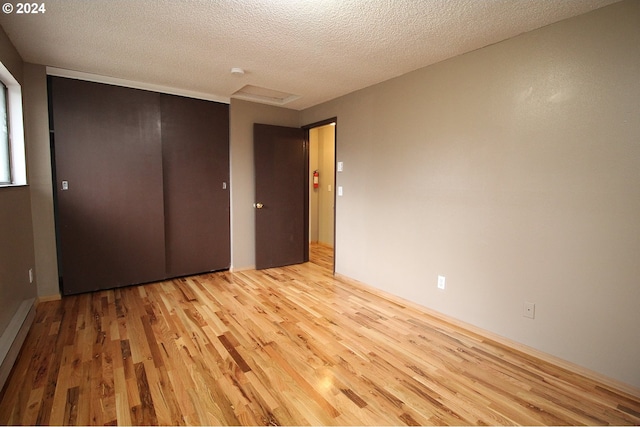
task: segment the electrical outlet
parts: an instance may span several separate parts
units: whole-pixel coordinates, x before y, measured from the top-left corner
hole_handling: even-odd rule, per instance
[[[535,303],[529,302],[525,302],[523,306],[523,316],[529,318],[534,319],[535,317]]]
[[[446,280],[445,276],[438,275],[438,279],[437,284],[438,289],[443,290],[445,289],[446,285]]]
[[[33,268],[30,268],[28,271],[29,279],[29,283],[33,283],[34,277],[33,272]]]

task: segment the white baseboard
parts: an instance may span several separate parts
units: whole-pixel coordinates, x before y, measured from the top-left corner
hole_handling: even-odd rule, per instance
[[[255,270],[256,268],[257,267],[253,266],[238,267],[238,268],[231,266],[233,267],[230,267],[229,272],[234,273],[251,270]]]
[[[37,300],[37,304],[39,304],[45,302],[56,301],[61,300],[61,295],[59,294],[54,294],[56,295],[40,296],[39,296]]]
[[[24,300],[20,306],[7,327],[0,337],[0,391],[3,387],[17,358],[29,330],[35,318],[36,309],[35,298]]]

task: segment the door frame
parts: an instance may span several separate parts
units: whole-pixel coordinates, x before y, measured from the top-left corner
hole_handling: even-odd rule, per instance
[[[307,180],[309,180],[309,152],[310,130],[314,128],[325,126],[334,123],[334,184],[337,184],[337,161],[338,137],[337,133],[338,119],[336,115],[334,117],[315,122],[300,127],[305,131],[305,139],[307,147],[307,153],[306,172]],[[333,252],[333,259],[332,274],[335,274],[335,258],[337,242],[336,239],[336,226],[337,212],[336,208],[337,196],[337,185],[334,185],[333,200]],[[306,207],[307,217],[306,221],[307,235],[307,241],[309,240],[309,236],[308,232],[310,220],[309,203],[308,197],[307,195]],[[309,244],[307,243],[306,247],[307,254],[306,258],[308,261],[308,248]],[[307,187],[310,185],[307,181]]]

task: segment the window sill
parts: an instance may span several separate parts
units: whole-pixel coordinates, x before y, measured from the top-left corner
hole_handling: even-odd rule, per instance
[[[30,185],[26,184],[0,184],[0,191],[5,188],[27,187]]]

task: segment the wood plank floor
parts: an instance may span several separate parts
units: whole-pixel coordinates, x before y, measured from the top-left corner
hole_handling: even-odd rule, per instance
[[[311,263],[261,271],[223,272],[65,298],[38,305],[37,317],[0,399],[0,424],[103,425],[330,425],[623,425],[640,423],[640,400],[461,329],[413,308],[383,298],[370,288],[332,277],[327,248],[315,248]]]

